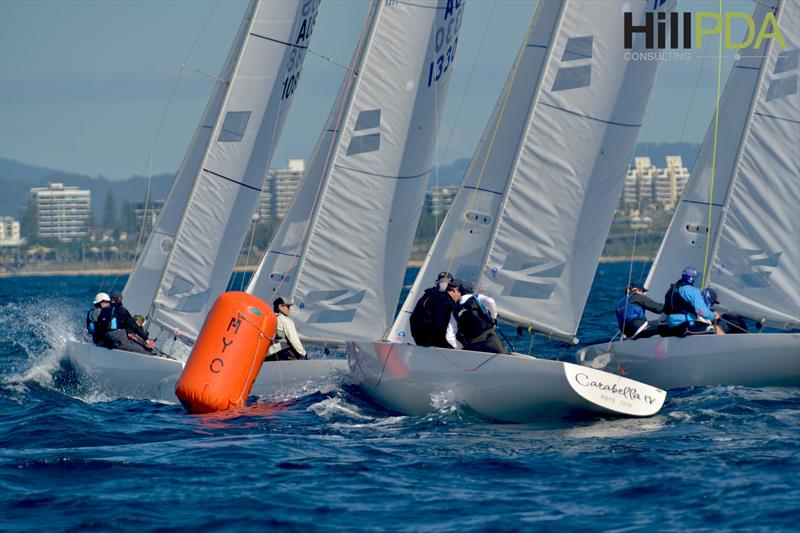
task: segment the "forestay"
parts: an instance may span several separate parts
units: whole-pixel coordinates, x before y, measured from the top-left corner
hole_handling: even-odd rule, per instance
[[[252,14],[246,23],[248,27],[227,82],[227,89],[214,122],[200,127],[211,130],[204,154],[197,159],[199,167],[155,296],[153,316],[155,322],[190,339],[196,337],[210,307],[226,287],[250,225],[269,166],[298,81],[319,6],[319,0],[298,0],[289,2],[268,2],[251,6]]]
[[[431,168],[436,137],[458,42],[458,34],[465,2],[456,0],[374,2],[367,23],[339,95],[311,159],[306,176],[247,291],[271,302],[277,296],[293,299],[297,304],[293,316],[303,339],[321,342],[342,342],[349,338],[380,340],[392,321],[423,202]]]
[[[797,2],[759,2],[754,15],[755,27],[760,28],[766,16],[775,13],[785,46],[776,38],[768,39],[757,50],[754,45],[742,51],[731,72],[720,104],[716,158],[714,162],[715,126],[713,119],[687,185],[648,279],[649,286],[656,295],[663,294],[685,266],[692,265],[699,269],[706,268],[704,282],[718,290],[723,307],[757,320],[766,319],[770,326],[789,329],[800,327],[800,209],[800,95],[798,91],[800,14]],[[712,166],[715,170],[712,191]]]
[[[631,61],[627,52],[645,51],[643,34],[636,34],[632,51],[623,49],[623,10],[631,10],[634,25],[642,26],[653,2],[598,1],[540,2],[528,33],[452,206],[388,340],[411,343],[407,321],[420,292],[433,281],[438,271],[448,270],[496,299],[501,318],[514,323],[533,326],[538,332],[569,340],[574,337],[621,191],[656,72],[657,61]],[[676,2],[665,2],[657,9],[670,11]]]

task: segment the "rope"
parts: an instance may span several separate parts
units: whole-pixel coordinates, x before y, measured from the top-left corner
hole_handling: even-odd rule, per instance
[[[717,69],[717,84],[716,105],[714,131],[713,148],[708,209],[708,216],[706,236],[706,243],[704,256],[703,275],[701,286],[705,286],[709,258],[712,216],[713,196],[717,153],[718,133],[721,89],[722,57],[722,38],[720,35],[719,42],[719,51]],[[719,1],[719,13],[722,17],[722,0]]]

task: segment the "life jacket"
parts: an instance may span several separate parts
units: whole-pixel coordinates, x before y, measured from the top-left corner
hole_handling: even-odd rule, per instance
[[[118,329],[116,319],[113,315],[113,310],[109,307],[104,309],[100,308],[91,308],[87,314],[86,320],[87,328],[93,339],[96,344],[101,342],[106,333],[113,330]]]
[[[467,346],[473,343],[481,340],[485,340],[488,332],[493,331],[495,323],[484,306],[478,300],[477,295],[473,293],[471,298],[464,303],[459,305],[454,311],[456,322],[458,327],[457,338],[462,345]]]
[[[432,336],[432,331],[435,326],[433,322],[433,308],[435,295],[433,291],[438,291],[438,288],[434,287],[425,290],[424,294],[417,303],[414,308],[409,319],[409,324],[412,335],[415,339],[424,339],[429,340]]]
[[[632,294],[626,294],[618,303],[615,309],[616,316],[621,330],[625,324],[629,324],[636,320],[640,320],[646,317],[645,309],[639,304],[628,302]]]
[[[683,297],[678,290],[681,286],[692,285],[685,280],[681,279],[674,284],[673,283],[665,294],[664,301],[664,307],[663,312],[668,315],[677,314],[687,314],[696,315],[696,310],[694,305]]]

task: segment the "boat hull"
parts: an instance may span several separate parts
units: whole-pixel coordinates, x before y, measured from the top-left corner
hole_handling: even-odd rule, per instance
[[[760,333],[758,334],[700,335],[683,338],[671,337],[655,337],[631,341],[620,341],[589,346],[578,351],[576,360],[579,364],[617,374],[667,389],[675,389],[698,386],[737,385],[757,387],[774,386],[800,386],[800,333]]]
[[[183,363],[173,359],[99,347],[89,343],[72,341],[67,343],[64,357],[75,370],[79,384],[88,392],[111,398],[146,399],[174,403],[178,402],[175,392],[175,385],[183,369]],[[332,383],[339,383],[348,379],[347,361],[343,360],[316,360],[265,362],[251,391],[251,396],[275,397],[280,395],[283,400],[288,395],[297,395],[315,391],[320,387]]]
[[[435,410],[440,398],[467,406],[481,415],[507,422],[526,422],[560,418],[574,413],[585,412],[635,416],[650,416],[659,410],[665,398],[664,391],[602,372],[585,374],[585,369],[573,364],[518,355],[507,355],[424,347],[406,344],[349,341],[346,347],[352,380],[378,403],[390,409],[411,415],[421,415]]]

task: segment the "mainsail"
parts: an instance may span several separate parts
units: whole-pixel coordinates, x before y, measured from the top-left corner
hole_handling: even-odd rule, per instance
[[[717,111],[719,123],[715,140],[715,119],[711,123],[687,184],[647,281],[649,288],[657,295],[663,294],[685,266],[691,265],[704,270],[704,285],[718,289],[722,306],[749,318],[767,321],[770,326],[787,329],[800,327],[800,183],[800,96],[798,80],[800,76],[800,8],[797,1],[773,1],[758,2],[753,18],[756,28],[761,28],[766,16],[775,16],[783,40],[773,37],[755,47],[757,40],[749,47],[740,51],[740,57],[734,64]]]
[[[646,14],[654,8],[652,1],[563,1],[540,2],[512,70],[451,208],[389,336],[390,341],[411,342],[407,321],[421,291],[434,281],[437,272],[447,270],[495,298],[501,319],[517,324],[531,326],[539,333],[573,340],[623,185],[625,172],[637,139],[658,62],[630,60],[644,50],[644,37],[637,33],[632,50],[623,49],[624,11],[631,11],[634,25],[644,26]],[[674,0],[657,7],[661,12],[674,9]]]
[[[295,0],[283,2],[253,2],[249,5],[243,23],[203,118],[156,227],[126,291],[132,310],[146,309],[148,297],[153,299],[152,321],[191,339],[196,336],[210,307],[227,285],[250,224],[272,157],[276,143],[291,104],[319,7],[319,0]]]
[[[339,343],[349,338],[381,339],[393,319],[432,164],[435,142],[456,50],[465,1],[441,0],[421,0],[413,2],[374,2],[345,80],[310,162],[307,174],[247,290],[269,302],[278,296],[294,299],[297,304],[293,317],[302,336],[308,340]]]

